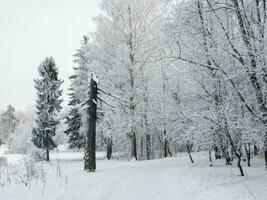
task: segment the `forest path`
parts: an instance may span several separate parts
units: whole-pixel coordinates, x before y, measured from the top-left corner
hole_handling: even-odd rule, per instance
[[[135,166],[128,167],[128,174],[121,179],[114,183],[111,189],[110,196],[106,199],[111,200],[123,199],[132,200],[158,200],[169,199],[167,200],[177,199],[177,197],[173,196],[173,192],[169,190],[168,185],[166,185],[165,174],[168,170],[177,168],[176,163],[174,162],[170,162],[169,163],[167,159],[163,159],[167,162],[151,161],[144,161],[141,163],[136,162]]]

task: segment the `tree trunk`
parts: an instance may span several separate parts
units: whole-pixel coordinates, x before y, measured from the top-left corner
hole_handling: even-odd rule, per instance
[[[50,161],[49,148],[48,146],[46,149],[46,161],[50,162],[48,161]]]
[[[234,159],[234,152],[232,147],[230,151],[231,153],[231,157],[230,162],[232,163]]]
[[[191,153],[192,147],[189,147],[192,145],[187,144],[186,146],[189,156],[191,163],[194,163]]]
[[[113,143],[112,145],[112,139],[110,138],[108,138],[107,147],[107,155],[106,156],[108,160],[110,160],[112,156],[112,147]]]
[[[172,153],[170,149],[169,145],[167,145],[168,154],[171,158],[172,157]]]
[[[150,160],[151,158],[151,138],[150,134],[147,134],[146,137],[146,154],[147,160]]]
[[[168,146],[168,143],[167,138],[166,129],[164,129],[164,156],[165,158],[168,157],[168,148],[167,150]]]
[[[254,146],[254,156],[257,156],[258,154],[258,148],[255,144]]]
[[[46,143],[45,141],[46,151],[46,161],[49,162],[50,161],[49,148],[49,141],[48,143],[49,139],[50,131],[51,130],[47,129],[45,131],[45,135]]]
[[[85,157],[84,156],[85,161],[84,166],[84,170],[88,171],[89,172],[94,172],[96,168],[96,126],[97,112],[96,114],[97,108],[97,103],[96,105],[97,99],[97,83],[92,79],[91,78],[90,89],[90,98],[88,102],[89,106],[88,111],[88,123],[89,127],[87,131],[86,138]]]
[[[137,160],[137,150],[136,137],[136,133],[134,132],[131,136],[131,148],[132,152],[130,153],[133,155],[131,155],[133,159]]]
[[[265,168],[267,171],[267,132],[265,133],[264,146],[264,150],[265,164]]]
[[[238,164],[237,165],[240,171],[241,176],[244,176],[244,174],[241,164],[241,156],[237,156],[238,162]]]
[[[247,163],[248,167],[252,166],[250,164],[251,155],[250,144],[249,142],[248,147],[245,143],[245,150],[247,159]]]
[[[139,159],[143,160],[144,158],[144,138],[145,137],[141,136],[140,147],[140,154]]]
[[[209,150],[209,166],[212,167],[213,167],[212,157],[211,154],[211,150]]]

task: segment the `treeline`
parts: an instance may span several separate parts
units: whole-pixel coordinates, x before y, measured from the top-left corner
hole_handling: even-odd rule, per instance
[[[165,1],[145,0],[103,0],[101,6],[102,14],[94,18],[97,28],[95,32],[83,38],[81,48],[76,52],[74,72],[71,78],[69,112],[66,118],[67,128],[66,132],[71,148],[85,148],[85,135],[88,130],[88,101],[90,94],[90,85],[91,74],[97,74],[100,81],[98,88],[97,112],[98,119],[97,128],[97,149],[106,148],[110,159],[113,151],[123,153],[130,158],[138,160],[160,158],[175,155],[178,151],[185,150],[189,153],[190,159],[194,162],[190,152],[204,150],[209,151],[211,167],[212,163],[211,151],[215,153],[216,158],[224,158],[228,166],[236,159],[241,175],[244,175],[240,160],[245,156],[250,167],[250,160],[253,155],[264,154],[267,170],[267,107],[266,90],[267,82],[266,53],[266,2],[258,0],[220,0],[216,1],[206,0],[191,0],[185,1],[171,0]],[[37,108],[38,120],[34,135],[41,135],[46,142],[34,139],[36,145],[44,147],[49,151],[54,145],[52,140],[58,120],[55,116],[60,111],[61,93],[60,86],[62,82],[57,77],[58,73],[52,58],[48,58],[39,67],[40,78],[35,82],[38,93]]]
[[[139,160],[166,157],[174,154],[181,149],[186,150],[190,153],[195,150],[203,150],[214,151],[217,158],[225,158],[227,166],[236,158],[242,176],[241,157],[246,156],[249,164],[252,153],[264,152],[267,164],[267,117],[266,86],[267,82],[266,59],[266,5],[265,1],[251,0],[246,1],[238,0],[222,0],[218,1],[202,0],[181,1],[127,0],[102,0],[102,14],[94,18],[97,28],[96,32],[83,39],[81,47],[75,55],[76,66],[72,77],[71,94],[71,110],[68,119],[69,128],[66,132],[70,137],[70,141],[73,146],[80,147],[84,146],[83,137],[86,127],[86,113],[81,109],[87,100],[90,76],[92,72],[99,76],[100,86],[99,114],[100,118],[97,129],[98,143],[105,146],[110,150],[112,146],[117,151],[130,152],[129,156]],[[118,99],[105,94],[111,94]]]

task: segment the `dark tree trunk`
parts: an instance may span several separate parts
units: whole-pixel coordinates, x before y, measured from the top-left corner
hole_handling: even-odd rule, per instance
[[[147,160],[150,160],[151,158],[151,138],[150,134],[147,134],[146,137],[146,154]]]
[[[191,163],[194,163],[191,153],[192,149],[192,145],[187,144],[186,146],[189,156]]]
[[[258,154],[258,148],[255,144],[254,146],[254,156],[257,156]]]
[[[106,156],[108,160],[110,160],[112,156],[112,139],[109,138],[108,140],[107,147],[107,155]]]
[[[86,138],[85,156],[84,159],[85,159],[84,170],[88,171],[89,172],[94,172],[96,168],[96,126],[97,112],[96,114],[97,108],[97,103],[96,105],[97,99],[97,83],[92,79],[91,78],[90,89],[90,98],[88,102],[89,106],[88,111],[88,121],[89,127],[87,131]]]
[[[132,155],[131,155],[133,159],[137,160],[137,144],[136,137],[136,133],[134,132],[131,136],[131,143],[132,149],[131,147],[132,151]]]
[[[224,145],[222,147],[223,158],[224,156],[226,163],[226,165],[231,165],[231,159],[230,154],[228,150],[228,146]]]
[[[49,141],[50,137],[49,139],[50,134],[50,130],[48,129],[46,129],[45,132],[45,143],[44,144],[46,148],[46,161],[49,162],[50,160],[49,149],[50,151],[49,147],[49,143],[50,139]]]
[[[50,161],[49,148],[47,146],[46,151],[46,161],[50,162],[48,161]]]
[[[234,159],[234,152],[232,147],[230,151],[231,153],[231,157],[230,162],[232,163]]]
[[[189,153],[189,156],[191,163],[194,163],[191,153]]]
[[[165,128],[164,133],[164,137],[163,135],[164,139],[164,156],[165,158],[168,157],[168,144],[166,130]]]
[[[225,157],[226,165],[231,165],[231,157]]]
[[[237,149],[235,145],[234,146],[234,142],[229,132],[227,120],[226,122],[226,118],[225,120],[225,128],[226,126],[225,131],[227,138],[228,136],[229,142],[233,151],[235,155],[238,160],[238,164],[237,165],[240,171],[241,176],[244,176],[244,173],[241,165],[241,161],[242,155],[241,148],[239,148],[239,152]]]
[[[244,174],[241,164],[241,156],[237,156],[238,162],[238,164],[237,165],[240,171],[241,176],[244,176]]]
[[[144,158],[144,138],[145,137],[141,136],[140,147],[140,158],[139,159],[143,160]]]
[[[265,168],[267,171],[267,132],[265,133],[264,146],[264,150],[265,164]]]
[[[245,150],[247,159],[247,163],[248,167],[252,166],[250,165],[251,155],[251,151],[250,142],[247,146],[245,143]]]

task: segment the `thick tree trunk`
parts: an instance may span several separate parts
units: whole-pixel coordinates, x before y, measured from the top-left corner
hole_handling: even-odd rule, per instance
[[[84,166],[84,170],[88,171],[89,172],[94,172],[96,168],[96,125],[97,113],[96,115],[97,107],[97,103],[96,105],[97,99],[97,83],[92,79],[91,78],[90,91],[90,98],[88,102],[89,106],[88,111],[88,123],[89,127],[87,131],[86,138],[85,157],[84,156],[85,161]]]

